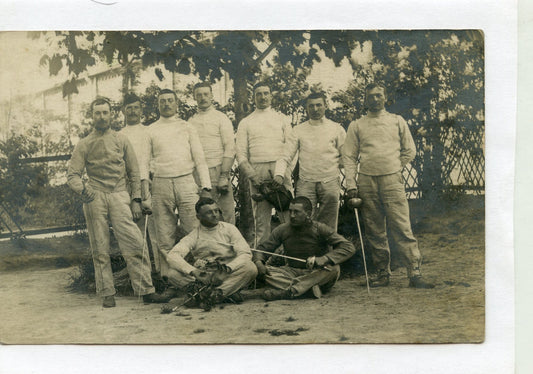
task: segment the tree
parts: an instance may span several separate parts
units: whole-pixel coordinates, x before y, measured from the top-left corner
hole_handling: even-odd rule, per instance
[[[484,75],[483,38],[480,32],[467,30],[455,30],[451,31],[380,31],[371,35],[373,58],[369,63],[364,65],[353,63],[355,79],[347,89],[335,94],[333,100],[340,104],[337,121],[345,123],[364,114],[364,88],[371,81],[384,82],[388,89],[390,110],[403,116],[411,127],[418,142],[419,156],[411,165],[416,169],[422,189],[422,196],[431,201],[440,198],[449,179],[451,171],[464,152],[455,145],[459,142],[463,144],[470,157],[476,158],[480,163],[483,156],[482,136],[484,116]]]
[[[470,154],[481,160],[483,156],[482,145],[472,133],[483,127],[483,39],[480,32],[467,30],[437,31],[409,31],[302,30],[296,31],[233,31],[211,32],[188,31],[126,32],[67,32],[55,34],[55,42],[63,51],[44,57],[42,62],[48,64],[52,75],[67,66],[70,76],[64,86],[64,93],[76,93],[74,77],[100,60],[110,63],[118,62],[123,68],[123,94],[133,86],[140,60],[142,67],[162,65],[173,74],[195,74],[199,79],[214,82],[226,75],[233,81],[233,95],[225,110],[234,121],[234,127],[254,108],[249,100],[253,83],[259,80],[268,80],[273,86],[273,107],[291,116],[294,124],[306,117],[300,102],[309,89],[306,78],[314,63],[320,61],[319,50],[337,66],[346,61],[350,62],[355,78],[345,90],[333,94],[332,99],[337,105],[327,111],[328,117],[346,126],[364,113],[364,87],[371,81],[384,81],[388,87],[391,111],[400,114],[408,120],[418,144],[419,153],[413,164],[425,197],[432,199],[441,195],[453,165],[462,155],[451,147],[453,137],[464,135],[465,142],[470,142]],[[239,189],[241,208],[241,229],[246,233],[252,225],[247,183],[242,183]],[[145,106],[145,119],[148,124],[157,118],[156,94],[159,88],[153,85],[141,96]],[[368,61],[358,59],[354,53],[369,45],[372,49],[372,58]],[[193,108],[182,105],[179,113],[186,118],[192,113]],[[161,81],[165,74],[162,69],[156,68],[155,73]]]
[[[168,71],[181,74],[195,73],[201,80],[217,81],[226,73],[233,82],[234,98],[235,125],[250,112],[249,91],[252,84],[260,75],[263,64],[270,65],[268,58],[276,51],[275,62],[282,66],[289,64],[296,70],[311,67],[315,61],[320,61],[317,49],[323,49],[326,56],[339,65],[344,58],[350,56],[351,49],[358,45],[358,37],[366,32],[346,31],[227,31],[214,32],[182,31],[129,32],[107,31],[96,32],[78,31],[76,32],[57,32],[54,39],[50,39],[51,44],[55,43],[60,50],[50,56],[43,56],[41,63],[49,65],[51,75],[57,74],[65,65],[68,69],[69,78],[64,85],[64,96],[77,92],[75,78],[99,59],[105,59],[109,64],[117,60],[124,69],[123,94],[127,92],[127,82],[133,75],[129,69],[139,58],[144,66],[163,64]],[[242,205],[241,229],[246,232],[251,231],[252,219],[246,183],[242,183],[239,191]],[[155,69],[159,79],[163,79],[163,70]],[[31,38],[41,37],[44,33],[30,33]]]
[[[316,49],[305,46],[311,36],[308,32],[300,31],[223,31],[217,32],[194,33],[190,32],[157,32],[147,36],[147,49],[142,61],[146,65],[153,65],[163,63],[166,69],[183,74],[188,74],[194,71],[200,79],[214,81],[220,79],[225,71],[233,82],[235,106],[235,120],[236,124],[250,112],[249,93],[252,84],[261,73],[262,63],[269,64],[267,57],[276,50],[276,62],[283,66],[290,63],[295,70],[304,67],[311,67],[313,62],[319,60]],[[241,204],[240,228],[249,237],[253,223],[248,185],[241,177],[239,181],[239,200]],[[337,64],[341,61],[339,50],[334,48],[328,53],[338,59]],[[328,39],[320,39],[318,35],[316,37],[324,46],[328,46]],[[349,53],[349,48],[345,48],[345,52]]]
[[[144,50],[142,37],[145,33],[141,32],[103,31],[96,32],[90,31],[70,31],[49,33],[50,32],[29,32],[28,36],[33,39],[45,37],[53,53],[43,55],[40,61],[41,65],[48,65],[50,75],[57,75],[65,66],[68,71],[69,78],[63,83],[63,97],[73,94],[78,93],[76,80],[80,74],[86,71],[89,67],[93,66],[100,60],[105,60],[109,65],[118,62],[123,69],[122,92],[124,96],[136,82],[136,77],[140,68],[138,63]]]
[[[312,70],[308,67],[296,68],[289,63],[282,64],[276,63],[269,73],[263,73],[260,79],[268,83],[272,91],[272,107],[276,110],[290,117],[292,125],[294,126],[300,123],[302,119],[306,114],[303,106],[304,100],[309,93],[311,88],[307,82],[307,78]]]

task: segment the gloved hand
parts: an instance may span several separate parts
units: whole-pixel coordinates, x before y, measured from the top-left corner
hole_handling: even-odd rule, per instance
[[[306,262],[306,266],[308,269],[312,269],[315,267],[319,268],[323,268],[328,265],[330,264],[330,259],[326,256],[314,257],[316,256],[312,256],[307,258]]]
[[[205,285],[210,285],[211,283],[212,273],[207,272],[196,269],[191,272],[191,275],[195,277],[194,278],[200,282]]]
[[[137,220],[141,219],[142,215],[141,203],[134,201],[132,201],[130,205],[130,207],[133,217],[134,221],[139,221]]]
[[[232,272],[232,270],[228,265],[224,264],[219,264],[219,266],[218,270],[223,273],[227,274],[231,274]]]
[[[200,193],[199,196],[200,199],[207,198],[212,198],[212,196],[211,192],[204,188],[203,188]]]
[[[357,188],[353,188],[346,191],[345,196],[346,200],[352,199],[353,198],[357,198],[358,196],[358,192]]]
[[[326,256],[315,257],[315,265],[318,267],[323,267],[329,264],[330,264],[330,259]]]
[[[141,206],[142,210],[142,214],[147,215],[151,215],[152,213],[152,200],[150,195],[147,199],[143,200]]]
[[[211,284],[215,287],[220,286],[227,277],[231,272],[230,268],[224,265],[220,269],[213,273],[211,277]]]
[[[263,277],[266,275],[270,275],[270,273],[268,269],[264,263],[263,262],[259,260],[254,262],[255,266],[256,265],[258,272],[258,277]]]
[[[218,193],[219,193],[222,195],[224,195],[228,193],[229,191],[229,185],[228,187],[229,181],[229,177],[221,174],[218,180],[216,188]]]
[[[82,192],[81,197],[83,203],[87,204],[91,202],[95,199],[96,195],[95,191],[90,187],[89,186],[85,186]]]
[[[272,182],[272,186],[274,189],[278,189],[282,186],[284,181],[284,177],[279,175],[277,175],[273,178]]]

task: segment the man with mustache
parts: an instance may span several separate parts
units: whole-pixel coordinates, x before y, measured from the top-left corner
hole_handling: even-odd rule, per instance
[[[137,225],[142,233],[147,231],[154,258],[155,270],[160,272],[160,262],[158,246],[156,238],[156,231],[152,213],[151,194],[150,190],[145,190],[150,183],[149,170],[145,170],[146,160],[150,160],[150,153],[145,144],[148,137],[148,127],[141,124],[142,108],[140,99],[135,93],[130,93],[125,96],[122,111],[125,118],[126,126],[120,130],[120,133],[126,136],[130,142],[132,146],[139,164],[141,183],[143,187],[141,191],[142,199],[142,208],[143,214],[148,216],[146,220],[142,218],[137,221]],[[129,184],[129,189],[131,193],[131,184]],[[148,225],[145,227],[146,221]]]
[[[330,226],[311,220],[312,205],[309,199],[303,196],[298,196],[291,201],[289,208],[290,222],[282,224],[273,230],[266,240],[259,244],[258,249],[267,252],[273,252],[282,244],[284,248],[284,254],[301,260],[288,259],[285,266],[278,267],[265,265],[265,254],[258,252],[254,252],[254,262],[258,270],[258,277],[264,277],[265,282],[271,287],[264,290],[263,295],[264,300],[291,299],[303,295],[310,290],[316,298],[320,298],[322,294],[328,292],[335,284],[340,274],[339,264],[349,259],[356,252],[353,244],[337,233]]]
[[[312,93],[306,99],[306,108],[309,120],[293,128],[295,135],[288,143],[283,156],[277,161],[274,180],[275,184],[280,185],[284,182],[284,176],[294,157],[298,154],[299,168],[299,178],[296,185],[296,196],[305,196],[311,201],[313,208],[313,219],[328,225],[336,231],[338,218],[340,187],[340,169],[341,151],[346,135],[345,130],[338,124],[325,117],[326,103],[326,96],[322,93]]]
[[[205,82],[195,84],[193,94],[198,106],[198,112],[188,122],[197,130],[204,152],[207,164],[209,168],[210,179],[214,189],[212,194],[214,199],[222,212],[222,220],[235,225],[235,203],[233,197],[233,187],[230,180],[230,173],[235,157],[235,139],[232,122],[225,114],[215,109],[213,103],[213,96],[211,84]],[[198,176],[196,172],[195,177],[198,181]]]
[[[87,226],[95,271],[96,292],[103,297],[103,307],[115,307],[115,291],[109,253],[109,227],[108,218],[111,223],[122,254],[125,260],[133,289],[135,294],[143,296],[144,303],[167,302],[167,298],[157,295],[152,284],[149,254],[143,252],[143,241],[141,232],[132,219],[141,219],[141,188],[139,168],[133,148],[125,136],[110,129],[111,117],[111,107],[108,100],[99,98],[93,101],[90,106],[94,129],[88,136],[80,140],[73,152],[69,165],[67,177],[70,188],[81,195]],[[131,185],[131,199],[126,187],[127,180]],[[89,179],[85,184],[82,177],[85,170]]]
[[[343,157],[346,174],[347,198],[355,198],[359,194],[363,201],[362,210],[367,238],[371,246],[373,262],[377,269],[377,275],[371,279],[370,287],[388,286],[390,282],[390,251],[387,230],[396,244],[403,263],[406,267],[410,288],[434,288],[433,284],[426,282],[421,275],[421,256],[417,241],[412,232],[409,214],[409,205],[406,197],[402,173],[403,167],[413,160],[416,154],[415,145],[407,124],[401,116],[386,112],[385,105],[388,96],[384,85],[373,83],[367,86],[365,92],[365,101],[368,111],[366,115],[350,124],[343,150]],[[358,181],[356,177],[358,162],[360,167]]]
[[[243,301],[237,292],[254,280],[257,274],[257,270],[252,260],[252,255],[249,247],[239,230],[232,224],[220,221],[220,210],[216,202],[212,199],[202,198],[196,205],[196,210],[200,225],[178,243],[170,252],[167,258],[169,265],[181,273],[186,283],[197,281],[210,287],[212,292],[211,297],[214,304],[218,303],[233,296],[233,301]],[[186,262],[185,258],[191,258],[190,262]]]
[[[271,109],[272,96],[270,87],[262,81],[254,86],[254,99],[256,106],[255,111],[241,121],[238,127],[236,138],[237,159],[241,171],[250,181],[252,195],[258,194],[258,188],[262,182],[273,179],[275,171],[276,160],[282,155],[286,146],[293,135],[292,127],[288,117]],[[264,238],[270,234],[272,210],[274,206],[266,200],[252,202],[252,207],[254,214],[254,239],[252,247],[256,248],[258,243]],[[283,185],[292,192],[291,168],[287,168],[284,178]],[[288,212],[278,212],[282,221],[288,221]]]
[[[152,187],[152,205],[156,228],[158,242],[160,251],[165,254],[169,252],[176,243],[178,219],[175,212],[177,208],[181,225],[187,233],[193,230],[198,224],[195,212],[195,205],[200,196],[205,197],[210,197],[211,185],[208,169],[199,137],[194,127],[177,116],[177,97],[174,91],[167,89],[162,89],[158,96],[160,119],[149,126],[147,146],[151,157],[154,176]],[[173,277],[173,270],[169,268],[164,255],[161,259],[161,275],[167,277],[172,286],[184,286],[180,282],[181,276]],[[199,187],[196,183],[193,176],[193,170],[197,171],[201,191],[199,195]],[[145,160],[144,170],[149,170],[150,162]],[[146,187],[149,181],[145,181]]]

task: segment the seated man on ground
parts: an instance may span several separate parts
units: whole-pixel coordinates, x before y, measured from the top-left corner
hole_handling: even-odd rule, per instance
[[[271,287],[264,290],[263,295],[264,300],[291,299],[300,296],[312,289],[314,297],[320,298],[322,293],[326,293],[334,286],[340,274],[339,264],[349,259],[356,252],[353,244],[337,233],[329,226],[312,220],[312,204],[308,198],[300,196],[293,199],[289,206],[290,222],[282,224],[275,229],[266,240],[259,244],[258,250],[262,251],[271,252],[283,244],[286,256],[302,259],[300,261],[288,258],[286,266],[277,267],[265,265],[265,254],[256,250],[254,254],[254,262],[257,267],[259,276],[264,277],[265,282]]]
[[[232,224],[220,221],[221,212],[216,202],[210,198],[202,198],[196,204],[195,209],[200,225],[194,229],[176,245],[172,249],[166,257],[170,267],[178,272],[183,278],[182,284],[189,284],[197,281],[210,288],[211,304],[220,303],[248,285],[257,276],[257,270],[253,263],[250,248],[238,229]],[[190,263],[184,259],[191,257]]]

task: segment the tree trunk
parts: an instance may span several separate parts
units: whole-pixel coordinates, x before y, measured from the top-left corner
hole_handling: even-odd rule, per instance
[[[127,68],[126,67],[122,76],[122,96],[124,99],[125,95],[129,92],[129,82],[130,78],[129,77],[129,73]]]
[[[179,81],[178,80],[177,73],[173,71],[171,74],[172,74],[172,90],[177,93]]]
[[[128,94],[130,87],[130,83],[131,71],[132,67],[130,63],[128,54],[124,52],[124,56],[122,61],[119,60],[121,64],[123,69],[122,80],[122,98],[124,99],[127,94]]]
[[[240,208],[239,228],[248,242],[253,241],[253,229],[254,225],[251,202],[251,195],[248,180],[240,171],[238,181],[238,197]],[[238,125],[242,119],[248,115],[250,110],[248,101],[247,83],[245,73],[244,71],[234,78],[234,87],[235,109],[236,125]]]
[[[246,77],[244,72],[234,78],[234,88],[235,108],[236,124],[238,124],[242,119],[248,115],[250,111],[250,107],[248,103],[248,97],[247,84]]]

